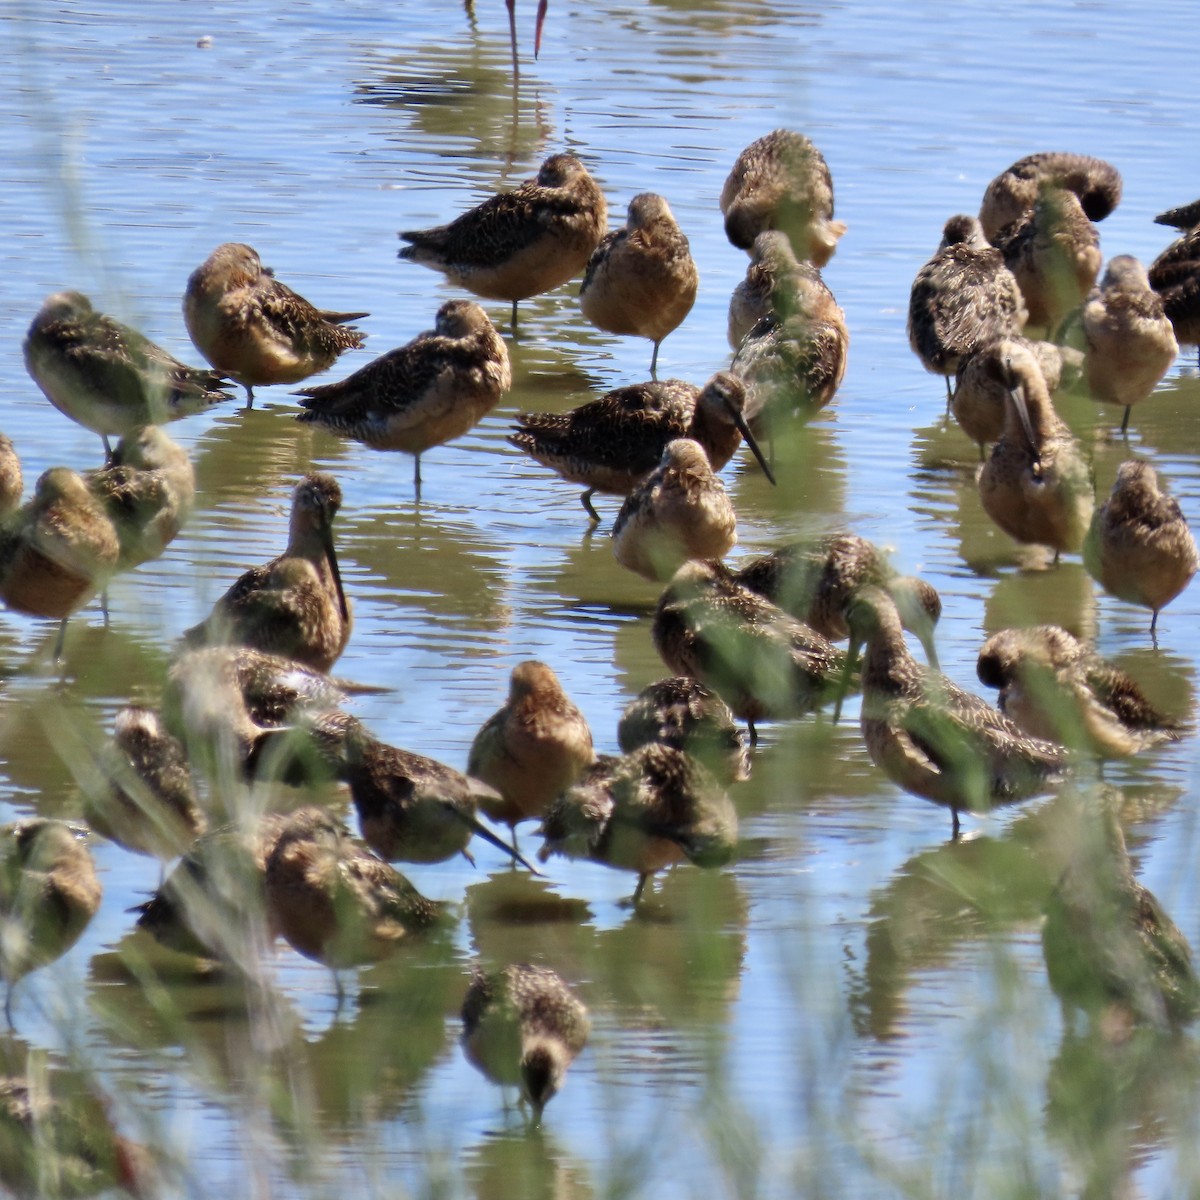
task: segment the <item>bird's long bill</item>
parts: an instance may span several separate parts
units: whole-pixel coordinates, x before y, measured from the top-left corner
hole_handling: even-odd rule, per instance
[[[852,637],[847,653],[844,667],[838,682],[835,702],[832,717],[832,723],[837,724],[840,718],[843,701],[848,689],[857,663],[861,648],[861,640]]]
[[[776,480],[770,467],[748,426],[741,412],[737,411],[732,405],[727,405],[736,427],[751,450],[772,486],[776,485]]]
[[[501,850],[526,869],[533,875],[541,877],[543,873],[526,860],[515,847],[506,842],[494,833],[475,818],[467,817],[464,813],[464,818],[474,834]]]
[[[344,622],[349,620],[348,602],[345,595],[332,537],[332,531],[328,528],[324,530],[325,553],[334,580],[339,602],[339,608]]]
[[[924,650],[929,666],[936,671],[940,669],[934,639],[934,626],[932,622],[921,622],[915,632]]]
[[[546,17],[548,5],[548,0],[539,0],[536,18],[534,47],[536,60],[540,52],[540,46],[544,22]]]
[[[1023,386],[1019,383],[1010,390],[1009,394],[1027,439],[1031,455],[1035,463],[1040,461],[1039,448],[1026,405]]]

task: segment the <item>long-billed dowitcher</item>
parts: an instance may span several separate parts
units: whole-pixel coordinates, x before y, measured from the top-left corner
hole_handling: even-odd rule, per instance
[[[730,861],[736,850],[738,831],[737,812],[725,791],[702,763],[685,752],[661,743],[649,743],[621,757],[601,756],[579,783],[562,794],[548,809],[543,819],[541,861],[553,855],[591,860],[613,868],[637,872],[639,878],[631,902],[636,906],[651,875],[686,859],[702,867],[718,867]]]
[[[757,436],[771,435],[795,421],[809,419],[829,404],[841,384],[846,368],[849,338],[843,311],[814,268],[810,277],[798,273],[793,280],[796,285],[789,298],[794,307],[785,317],[774,311],[760,319],[745,335],[736,352],[730,369],[746,384],[748,396],[744,411],[747,422]]]
[[[752,745],[757,742],[757,721],[804,716],[833,695],[845,663],[845,654],[816,632],[735,579],[729,569],[719,562],[692,560],[680,567],[659,599],[651,634],[661,658],[673,672],[698,679],[719,694],[736,716],[747,721]]]
[[[1040,189],[1032,209],[997,233],[993,240],[1017,282],[1028,313],[1028,325],[1048,330],[1052,337],[1058,332],[1064,318],[1085,300],[1095,283],[1102,263],[1098,232],[1085,213],[1076,194],[1061,188],[1046,186]]]
[[[20,460],[12,440],[6,435],[0,432],[0,520],[4,519],[19,507],[23,491],[23,474]]]
[[[186,452],[158,426],[145,426],[127,433],[118,443],[108,466],[87,475],[89,489],[103,504],[114,525],[120,545],[118,569],[126,570],[158,557],[176,536],[191,513],[195,495],[194,469]]]
[[[979,215],[984,234],[990,241],[1003,228],[1033,208],[1041,188],[1047,183],[1072,191],[1078,198],[1083,211],[1091,221],[1100,221],[1113,211],[1121,199],[1122,179],[1116,168],[1103,160],[1070,152],[1040,152],[1022,158],[992,180],[985,191]]]
[[[365,335],[346,325],[370,314],[366,312],[336,312],[318,309],[274,276],[251,246],[240,243],[226,243],[219,246],[189,277],[183,300],[183,318],[194,346],[218,372],[235,380],[246,389],[248,406],[252,405],[254,386],[297,382],[329,368],[344,351],[362,347]]]
[[[907,329],[910,345],[927,371],[945,376],[948,402],[951,397],[950,378],[969,354],[997,340],[1019,334],[1026,321],[1026,308],[1013,273],[1005,266],[1001,253],[987,242],[977,218],[957,214],[946,221],[938,251],[919,269],[910,292]]]
[[[517,324],[518,301],[554,289],[582,271],[607,229],[607,206],[604,195],[581,161],[570,152],[548,156],[536,176],[511,192],[495,194],[446,225],[425,230],[401,232],[400,237],[411,244],[398,251],[400,257],[441,271],[455,284],[483,298],[512,301],[512,328]]]
[[[94,309],[87,297],[74,290],[49,295],[31,324],[23,345],[26,369],[53,405],[63,414],[101,436],[107,457],[111,457],[108,435],[122,435],[137,427],[181,418],[231,398],[219,373],[188,367],[135,330]]]
[[[1107,662],[1064,629],[1053,624],[1003,630],[987,639],[978,656],[977,671],[981,683],[999,689],[999,709],[1029,735],[1107,758],[1127,757],[1157,743],[1180,738],[1180,724],[1156,710],[1129,674]]]
[[[788,234],[797,257],[824,267],[836,249],[838,239],[846,232],[845,222],[835,220],[832,176],[823,155],[805,135],[785,129],[777,129],[752,142],[739,155],[721,190],[720,206],[728,239],[738,248],[749,250],[758,234],[768,229],[780,229]]]
[[[658,681],[645,687],[624,709],[617,729],[618,743],[623,754],[628,754],[647,744],[660,743],[687,753],[702,762],[721,783],[726,785],[749,779],[751,772],[751,762],[746,743],[727,705],[716,693],[697,680],[686,676],[673,676]]]
[[[1061,388],[1071,386],[1081,375],[1083,367],[1083,352],[1073,347],[1059,346],[1049,341],[1032,341],[1018,336],[992,342],[976,350],[961,360],[950,405],[951,411],[963,431],[979,445],[981,462],[985,459],[985,446],[997,442],[1003,432],[1009,390],[1003,363],[1005,345],[1016,342],[1033,354],[1042,372],[1048,391],[1052,394]]]
[[[480,795],[480,807],[492,820],[504,822],[514,829],[518,822],[542,815],[555,797],[580,778],[596,757],[586,717],[567,695],[553,670],[541,661],[527,660],[512,669],[508,698],[503,706],[484,722],[471,744],[467,765],[468,774],[488,784],[499,793],[499,801]]]
[[[300,421],[316,423],[379,450],[401,450],[415,455],[414,480],[419,496],[421,453],[470,431],[497,403],[512,382],[507,347],[482,308],[474,302],[460,299],[446,302],[438,310],[434,329],[387,353],[341,381],[302,390]]]
[[[724,468],[744,438],[770,479],[772,473],[745,422],[746,389],[740,379],[728,372],[717,372],[702,389],[677,379],[647,382],[616,389],[565,413],[520,413],[509,442],[568,481],[581,484],[587,489],[580,500],[593,521],[601,520],[590,499],[597,491],[625,496],[659,465],[667,443],[677,438],[692,438],[703,446],[714,472]]]
[[[865,645],[861,681],[863,695],[860,723],[866,747],[873,762],[904,790],[951,808],[954,835],[959,831],[959,811],[986,811],[995,806],[1018,801],[1047,790],[1069,761],[1064,747],[1026,735],[1017,725],[979,697],[966,692],[941,673],[919,664],[908,650],[896,606],[884,590],[869,586],[856,595],[848,609],[853,644],[848,662],[853,662],[859,645]]]
[[[33,498],[0,525],[0,599],[12,610],[61,621],[54,653],[56,659],[61,656],[68,617],[101,590],[116,568],[120,551],[117,529],[82,477],[65,467],[53,467],[43,473],[36,483]]]
[[[436,760],[389,745],[372,736],[357,719],[335,710],[316,715],[310,723],[314,737],[333,761],[339,778],[348,783],[365,843],[386,860],[422,863],[439,862],[459,854],[474,862],[466,846],[475,834],[528,867],[515,850],[480,822],[475,814],[481,801],[498,808],[504,801],[497,790]]]
[[[205,830],[207,822],[196,793],[183,743],[167,730],[157,712],[136,704],[120,709],[115,719],[112,740],[101,760],[102,781],[85,795],[84,816],[95,831],[133,852],[167,860],[182,854]]]
[[[1131,407],[1149,397],[1178,354],[1178,344],[1170,321],[1165,314],[1162,299],[1150,286],[1146,270],[1135,257],[1120,254],[1109,261],[1099,285],[1089,295],[1080,313],[1085,341],[1083,373],[1088,392],[1094,400],[1125,406],[1121,432],[1126,433]]]
[[[735,581],[761,595],[831,642],[850,637],[846,614],[850,600],[859,589],[870,584],[884,588],[895,601],[905,628],[918,636],[932,665],[937,665],[932,634],[941,614],[942,602],[935,588],[921,578],[899,575],[881,551],[867,539],[852,533],[842,532],[793,543],[749,561],[732,573]]]
[[[1110,594],[1152,610],[1151,637],[1156,640],[1157,614],[1185,589],[1200,565],[1200,554],[1178,502],[1160,488],[1156,471],[1148,462],[1134,460],[1121,464],[1109,498],[1097,509],[1084,544],[1084,566]]]
[[[1153,894],[1133,877],[1123,833],[1113,813],[1085,811],[1078,822],[1078,835],[1070,840],[1066,864],[1046,906],[1042,943],[1049,982],[1063,1004],[1065,1020],[1072,1021],[1074,1008],[1082,1009],[1105,1040],[1120,1041],[1128,1037],[1135,1023],[1165,1030],[1176,1028],[1200,1015],[1200,986],[1188,942]]]
[[[349,639],[352,624],[349,606],[343,589],[332,537],[332,523],[343,498],[338,482],[326,473],[312,472],[300,480],[294,490],[287,548],[282,555],[243,574],[216,603],[208,619],[183,634],[187,645],[236,644],[291,657],[317,670],[327,671],[338,658]]]
[[[612,533],[614,557],[622,566],[650,580],[667,580],[687,558],[723,558],[736,542],[736,517],[732,503],[719,477],[714,473],[702,445],[691,439],[675,439],[667,444],[660,465],[627,496],[614,522]]]
[[[1200,200],[1158,215],[1155,222],[1179,228],[1180,236],[1159,254],[1147,271],[1151,287],[1162,297],[1165,315],[1171,321],[1178,343],[1200,345]]]
[[[810,263],[798,260],[786,233],[780,230],[765,230],[754,239],[745,276],[734,288],[730,300],[727,327],[727,338],[732,349],[736,351],[752,328],[762,319],[773,314],[782,320],[803,309],[809,288],[825,286],[819,270]]]
[[[654,193],[642,193],[630,200],[625,228],[607,233],[589,259],[579,293],[582,313],[594,325],[605,332],[643,336],[654,343],[649,373],[655,378],[660,343],[688,316],[696,298],[699,278],[686,235],[681,231],[665,199]]]
[[[6,986],[5,1016],[12,1027],[12,991],[18,981],[30,972],[57,959],[73,946],[99,908],[102,892],[92,855],[76,829],[61,821],[31,817],[0,828],[0,977]]]
[[[586,1007],[557,973],[546,967],[512,963],[496,972],[487,972],[475,964],[462,1008],[462,1045],[467,1059],[491,1080],[503,1086],[518,1086],[522,1099],[531,1105],[534,1125],[539,1124],[544,1107],[562,1087],[568,1068],[585,1046],[590,1032],[590,1019]]]
[[[1052,546],[1057,560],[1062,551],[1073,552],[1080,549],[1094,508],[1092,475],[1065,423],[1055,413],[1044,378],[1033,353],[1011,341],[1000,348],[1002,377],[1008,391],[1004,431],[979,475],[978,484],[983,507],[999,527],[1018,541]]]
[[[340,1001],[343,994],[340,970],[380,961],[395,952],[412,935],[429,930],[442,920],[445,904],[424,898],[405,877],[351,836],[341,821],[325,810],[300,809],[287,820],[266,862],[265,891],[270,927],[301,955],[327,966],[333,972]]]

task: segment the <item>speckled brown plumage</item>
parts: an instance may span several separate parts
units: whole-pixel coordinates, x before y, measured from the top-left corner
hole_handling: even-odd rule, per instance
[[[1028,734],[1106,758],[1123,758],[1161,742],[1179,739],[1181,725],[1156,710],[1129,674],[1106,661],[1064,629],[1053,624],[1003,630],[987,639],[978,656],[977,671],[981,683],[999,689],[999,709]]]
[[[845,664],[845,654],[812,629],[739,582],[720,562],[692,561],[681,566],[659,600],[652,627],[653,641],[662,659],[673,672],[698,679],[723,698],[735,715],[748,722],[753,744],[758,720],[803,716],[831,697]]]
[[[1028,325],[1056,333],[1065,317],[1085,300],[1096,281],[1102,262],[1098,232],[1086,215],[1075,193],[1054,187],[1043,187],[1030,211],[995,233],[993,241],[1016,280],[1028,312]]]
[[[420,489],[420,456],[425,450],[458,437],[472,429],[496,404],[512,383],[507,347],[482,308],[472,301],[452,300],[439,307],[434,328],[368,364],[341,381],[302,390],[300,403],[306,410],[296,419],[320,425],[378,450],[401,450],[415,455],[414,481]]]
[[[496,1084],[519,1087],[523,1099],[531,1105],[536,1124],[546,1104],[561,1088],[568,1068],[586,1044],[591,1029],[587,1009],[558,974],[549,968],[525,964],[512,964],[492,973],[475,964],[461,1012],[463,1025],[462,1044],[467,1059]]]
[[[1200,201],[1179,210],[1181,220],[1196,216],[1192,226],[1183,229],[1180,236],[1160,253],[1148,270],[1149,283],[1162,298],[1165,316],[1171,321],[1178,343],[1200,344]]]
[[[980,220],[985,236],[991,240],[1003,228],[1033,208],[1041,188],[1048,183],[1071,191],[1078,197],[1083,211],[1091,221],[1100,221],[1114,210],[1121,198],[1122,180],[1116,168],[1103,160],[1069,152],[1040,152],[1022,158],[992,180],[985,191],[980,211]]]
[[[518,301],[556,288],[584,268],[606,231],[607,206],[603,193],[579,159],[571,153],[559,153],[545,159],[536,178],[528,180],[512,192],[495,194],[446,225],[425,230],[401,232],[400,237],[411,244],[399,250],[399,257],[443,272],[452,282],[481,297],[511,301],[514,327]]]
[[[1083,375],[1088,393],[1096,401],[1125,406],[1121,430],[1125,432],[1131,407],[1148,398],[1178,355],[1178,344],[1170,321],[1165,314],[1162,299],[1151,287],[1145,268],[1133,256],[1121,255],[1110,259],[1100,284],[1089,295],[1082,308],[1081,319],[1085,341]]]
[[[520,413],[517,418],[517,431],[508,437],[509,442],[568,481],[585,485],[584,506],[595,521],[600,519],[590,501],[596,491],[625,496],[659,465],[667,443],[677,438],[692,438],[703,446],[714,471],[720,471],[731,459],[744,437],[754,446],[743,416],[747,390],[739,379],[728,372],[718,372],[701,388],[677,379],[641,383],[614,390],[565,413]]]
[[[183,301],[183,316],[190,338],[199,352],[218,371],[244,386],[252,403],[254,386],[298,382],[330,367],[344,351],[361,347],[366,336],[347,324],[370,314],[366,312],[336,312],[319,309],[279,280],[263,266],[259,254],[247,244],[227,243],[217,247],[189,277]]]
[[[481,795],[480,806],[491,819],[514,826],[521,821],[540,816],[559,793],[576,781],[595,759],[592,736],[584,715],[568,697],[553,670],[544,663],[529,659],[513,668],[507,702],[484,723],[474,738],[468,757],[467,772],[499,792],[499,801]]]
[[[727,338],[732,349],[736,351],[752,328],[763,318],[773,314],[782,320],[805,308],[808,290],[815,287],[826,288],[818,268],[809,263],[798,260],[787,234],[779,230],[765,230],[754,239],[744,279],[735,286],[730,299],[727,328]]]
[[[1120,465],[1110,497],[1097,509],[1084,543],[1084,565],[1111,595],[1152,610],[1151,635],[1155,639],[1158,613],[1187,587],[1200,564],[1200,554],[1178,502],[1160,488],[1155,470],[1148,462],[1131,460]]]
[[[613,868],[637,872],[639,879],[632,901],[636,905],[650,876],[685,859],[705,868],[727,864],[736,852],[738,829],[737,814],[727,794],[701,762],[683,751],[661,743],[650,743],[620,757],[602,756],[577,785],[562,794],[546,812],[542,828],[543,844],[538,856],[543,862],[553,855],[588,859]]]
[[[702,446],[692,439],[675,439],[666,446],[660,465],[630,493],[620,509],[612,529],[613,549],[616,560],[624,567],[650,580],[667,580],[684,561],[691,558],[723,558],[736,543],[736,517],[733,505],[719,477],[713,471]]]
[[[94,830],[130,851],[167,860],[182,854],[205,830],[207,822],[196,793],[183,744],[166,729],[156,712],[140,706],[129,706],[117,712],[112,740],[101,761],[103,782],[85,796],[85,817]]]
[[[108,435],[120,435],[138,427],[177,419],[232,398],[218,373],[188,367],[130,327],[94,310],[89,300],[79,292],[69,291],[48,296],[30,327],[23,345],[26,369],[53,405],[68,417],[101,436],[109,454]]]
[[[928,372],[946,376],[949,397],[949,376],[957,373],[964,358],[982,347],[1020,333],[1028,315],[1014,276],[1005,264],[1001,253],[987,242],[976,218],[959,214],[946,221],[938,251],[919,269],[910,292],[907,329],[910,345]]]
[[[336,971],[385,959],[414,934],[428,930],[440,921],[445,905],[422,897],[407,879],[354,838],[340,821],[323,809],[314,813],[301,809],[286,822],[267,859],[265,874],[266,901],[271,927],[299,953]]]
[[[853,644],[863,644],[861,730],[871,760],[903,789],[950,808],[956,834],[960,811],[986,811],[995,806],[1022,800],[1047,790],[1067,765],[1067,752],[1060,746],[1031,737],[980,697],[964,691],[945,676],[918,663],[907,648],[897,610],[889,595],[877,588],[865,588],[851,601],[850,620]]]
[[[1000,350],[1002,378],[1009,390],[1004,431],[979,475],[978,486],[983,507],[1000,528],[1018,541],[1052,546],[1056,553],[1079,551],[1093,513],[1093,487],[1090,471],[1065,423],[1055,413],[1041,370],[1031,352],[1014,343],[1006,343]]]
[[[751,772],[751,761],[746,743],[727,705],[716,693],[697,680],[686,676],[674,676],[657,681],[644,688],[624,709],[618,725],[617,735],[621,753],[628,754],[649,743],[660,743],[687,753],[704,764],[719,782],[726,785],[749,779]]]
[[[724,216],[726,234],[732,244],[749,251],[757,235],[768,229],[780,229],[788,234],[797,257],[823,267],[835,251],[838,239],[846,232],[846,223],[834,220],[833,178],[822,154],[804,134],[778,128],[751,143],[738,156],[722,188],[719,207]]]
[[[208,619],[183,634],[187,645],[236,644],[290,657],[319,671],[327,671],[339,657],[351,634],[351,615],[342,585],[332,538],[332,523],[342,501],[341,489],[332,475],[314,472],[304,477],[294,489],[287,550],[280,556],[243,574],[216,603]]]
[[[583,315],[599,329],[616,334],[630,334],[650,339],[654,346],[650,368],[651,377],[655,377],[660,343],[686,318],[695,301],[699,279],[687,238],[681,231],[665,199],[654,193],[640,193],[630,201],[625,228],[607,233],[589,259],[579,293]]]
[[[19,507],[23,491],[23,473],[19,457],[12,441],[7,435],[0,433],[0,521],[2,521]]]

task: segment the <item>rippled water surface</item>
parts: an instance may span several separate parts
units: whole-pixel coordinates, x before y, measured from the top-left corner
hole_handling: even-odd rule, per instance
[[[20,339],[46,293],[72,286],[192,362],[179,304],[187,275],[220,241],[249,241],[282,279],[325,308],[370,308],[368,351],[347,355],[326,378],[341,376],[426,328],[452,289],[436,274],[396,260],[396,231],[434,224],[531,175],[549,152],[575,149],[606,190],[614,223],[637,191],[661,191],[690,239],[702,278],[698,304],[660,353],[660,373],[699,382],[727,363],[725,309],[747,260],[725,241],[716,196],[739,149],[779,124],[806,131],[827,156],[848,233],[825,273],[851,328],[850,368],[835,402],[781,458],[778,490],[741,457],[725,472],[740,513],[738,558],[808,530],[849,527],[883,544],[942,591],[942,669],[969,687],[982,637],[1008,624],[1055,619],[1091,636],[1166,706],[1190,712],[1196,685],[1200,594],[1193,588],[1164,612],[1154,653],[1146,613],[1104,595],[1072,556],[1047,571],[989,524],[973,486],[974,446],[944,419],[944,388],[909,352],[904,327],[909,288],[951,213],[975,211],[987,181],[1021,155],[1054,148],[1108,158],[1126,178],[1122,205],[1101,227],[1103,250],[1152,259],[1169,239],[1152,215],[1194,197],[1197,113],[1189,10],[1180,4],[800,5],[782,1],[551,4],[540,61],[532,60],[534,2],[517,0],[522,74],[514,87],[502,0],[475,4],[95,2],[14,5],[2,17],[0,383],[28,486],[47,465],[96,466],[97,439],[51,409],[23,370]],[[173,961],[160,965],[162,988],[131,977],[116,953],[133,939],[130,906],[156,885],[157,865],[98,842],[106,900],[80,944],[17,992],[17,1042],[70,1055],[99,1072],[128,1131],[171,1148],[192,1194],[310,1195],[346,1187],[384,1196],[1190,1195],[1198,1189],[1195,1034],[1110,1047],[1065,1026],[1046,979],[1038,931],[1061,800],[973,820],[953,844],[945,811],[900,792],[867,759],[854,718],[765,727],[751,782],[738,790],[742,849],[727,870],[679,869],[659,881],[644,914],[621,907],[632,878],[557,859],[544,882],[508,870],[496,853],[408,872],[423,892],[463,906],[451,939],[362,972],[339,1014],[328,973],[278,947],[271,1005]],[[335,472],[346,494],[336,538],[357,624],[337,673],[385,689],[354,706],[379,737],[462,766],[476,728],[502,701],[512,665],[535,655],[552,664],[609,752],[623,703],[663,671],[648,634],[656,591],[615,564],[604,529],[589,535],[576,492],[503,441],[516,410],[565,408],[648,374],[649,344],[597,333],[580,316],[573,284],[523,304],[512,391],[469,436],[425,454],[419,507],[408,456],[374,452],[295,423],[287,388],[261,389],[253,411],[230,405],[171,427],[198,469],[197,513],[163,558],[115,581],[107,630],[94,605],[72,620],[60,682],[48,625],[0,611],[0,816],[78,813],[77,765],[124,702],[155,699],[174,643],[241,571],[283,547],[291,486],[311,466]],[[471,958],[548,962],[576,984],[593,1012],[593,1038],[536,1134],[461,1057],[457,1015]],[[1197,944],[1195,737],[1108,769],[1137,870]],[[1200,383],[1188,348],[1121,442],[1113,413],[1077,399],[1063,409],[1093,460],[1100,495],[1130,452],[1153,459],[1194,524],[1200,520]]]

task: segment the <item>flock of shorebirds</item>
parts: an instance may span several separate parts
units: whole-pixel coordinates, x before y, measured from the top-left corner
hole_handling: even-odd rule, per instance
[[[332,476],[314,471],[295,486],[287,549],[234,582],[205,621],[187,631],[164,686],[161,711],[132,706],[121,712],[87,812],[90,826],[134,851],[181,861],[142,910],[138,923],[170,948],[231,964],[244,961],[246,912],[259,907],[269,932],[338,972],[384,957],[409,937],[444,920],[443,905],[424,899],[390,863],[443,861],[482,836],[531,871],[515,840],[520,822],[541,819],[540,858],[581,857],[636,873],[635,906],[652,874],[683,859],[707,868],[730,861],[739,830],[728,788],[747,776],[759,722],[798,718],[861,688],[861,731],[871,759],[902,787],[961,815],[1046,792],[1084,761],[1131,755],[1183,732],[1126,675],[1058,626],[1002,631],[981,649],[979,679],[1000,691],[996,708],[939,673],[933,637],[942,603],[928,582],[898,575],[872,543],[849,532],[786,546],[732,570],[722,561],[735,542],[735,513],[718,475],[744,440],[772,483],[774,439],[830,403],[846,371],[847,323],[820,273],[842,235],[826,160],[804,135],[778,129],[745,148],[719,198],[728,236],[751,260],[729,303],[730,366],[700,386],[656,377],[658,347],[692,308],[699,282],[687,241],[664,198],[647,192],[630,201],[625,227],[608,233],[605,195],[575,155],[552,154],[534,178],[434,229],[406,232],[400,257],[434,268],[475,296],[509,302],[515,331],[519,302],[583,274],[579,305],[598,328],[651,341],[650,381],[620,388],[566,413],[521,413],[509,442],[579,487],[591,520],[597,491],[624,497],[613,527],[614,556],[627,568],[664,585],[651,632],[671,676],[643,691],[620,720],[620,756],[596,755],[588,725],[547,664],[529,660],[513,669],[508,701],[476,734],[465,773],[380,741],[342,707],[355,685],[329,675],[353,629],[332,535],[342,493]],[[1186,586],[1200,562],[1184,517],[1144,460],[1122,464],[1111,497],[1095,509],[1089,468],[1052,398],[1069,386],[1129,412],[1149,397],[1184,343],[1200,340],[1200,203],[1159,218],[1186,230],[1148,272],[1128,256],[1113,257],[1103,275],[1095,225],[1120,199],[1117,170],[1095,159],[1057,152],[1021,159],[988,186],[979,216],[955,215],[911,288],[910,345],[928,370],[946,377],[949,408],[986,457],[977,478],[984,509],[1014,539],[1082,556],[1103,588],[1158,615]],[[191,274],[182,306],[187,330],[211,369],[191,369],[71,291],[47,298],[25,340],[26,367],[53,405],[103,438],[105,465],[82,476],[61,466],[44,473],[24,506],[17,454],[0,436],[0,596],[8,607],[62,623],[113,576],[163,552],[194,504],[192,466],[160,425],[230,398],[229,388],[301,383],[362,343],[357,312],[321,311],[276,279],[249,245],[222,244]],[[471,429],[512,385],[506,342],[479,303],[455,298],[439,307],[434,328],[334,383],[303,388],[299,418],[379,449],[412,453],[419,495],[421,453]],[[491,1077],[516,1084],[538,1115],[587,1037],[588,1013],[566,984],[547,968],[517,965],[472,978],[463,1008],[465,1052]],[[29,819],[0,837],[0,973],[9,986],[71,945],[100,902],[88,849],[62,822]],[[337,778],[350,788],[362,840],[320,806],[209,831],[195,773],[211,780]],[[1122,910],[1145,970],[1191,998],[1159,1009],[1191,1016],[1199,995],[1183,939],[1135,881],[1112,836]],[[1109,971],[1105,1001],[1132,1004],[1129,981]],[[1083,889],[1062,886],[1055,904],[1070,909]],[[924,645],[925,664],[909,650],[906,630]],[[479,816],[510,829],[506,841]]]

